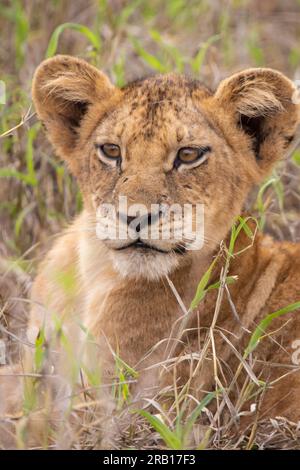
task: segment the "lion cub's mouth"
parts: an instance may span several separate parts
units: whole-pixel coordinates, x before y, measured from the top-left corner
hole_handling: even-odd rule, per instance
[[[143,252],[147,252],[154,251],[165,254],[175,253],[180,254],[184,254],[186,251],[184,247],[181,247],[177,246],[173,249],[169,250],[164,250],[148,244],[143,241],[144,240],[137,239],[137,240],[124,246],[115,249],[118,251],[129,249],[140,250]]]

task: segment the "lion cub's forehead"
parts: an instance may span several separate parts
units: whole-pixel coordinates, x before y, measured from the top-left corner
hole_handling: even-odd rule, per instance
[[[105,133],[113,132],[117,137],[119,137],[137,132],[145,139],[151,139],[164,130],[174,130],[174,124],[176,127],[176,132],[180,134],[180,124],[187,125],[191,128],[195,124],[204,119],[201,112],[200,107],[201,100],[211,95],[211,91],[199,81],[172,74],[173,75],[156,76],[134,82],[123,88],[123,98],[120,104],[104,121],[99,131]]]
[[[137,106],[136,98],[139,100],[138,103],[144,106],[154,102],[164,102],[168,101],[173,102],[177,100],[185,100],[187,101],[195,95],[204,98],[211,95],[211,91],[198,80],[191,79],[181,75],[171,74],[159,75],[140,80],[135,81],[123,88],[124,91],[127,97],[133,101],[133,107]]]

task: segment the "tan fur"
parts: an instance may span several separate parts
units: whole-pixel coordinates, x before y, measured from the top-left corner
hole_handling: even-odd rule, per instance
[[[85,210],[56,243],[45,260],[35,281],[32,294],[33,305],[29,328],[31,342],[44,324],[49,338],[53,330],[53,313],[61,318],[75,357],[83,358],[93,370],[101,369],[105,381],[114,374],[113,350],[126,362],[141,371],[148,367],[152,375],[142,372],[136,394],[150,382],[157,392],[158,380],[150,366],[165,359],[167,339],[182,311],[164,275],[168,274],[184,304],[190,304],[200,278],[207,269],[222,240],[227,238],[233,221],[242,211],[244,202],[250,189],[264,178],[276,162],[282,158],[294,134],[299,120],[297,106],[290,101],[294,90],[291,82],[280,73],[269,69],[249,69],[224,80],[214,94],[199,82],[175,75],[157,76],[116,90],[103,74],[82,60],[59,55],[42,63],[36,72],[33,83],[33,98],[36,109],[58,154],[67,161],[70,169],[77,178],[84,198]],[[258,233],[253,245],[231,261],[230,274],[239,276],[237,282],[229,287],[231,298],[240,317],[240,322],[234,317],[228,297],[224,294],[216,326],[215,345],[219,359],[234,369],[236,357],[217,331],[230,331],[237,349],[242,352],[250,338],[245,329],[252,331],[265,315],[300,299],[300,247],[291,243],[277,243]],[[100,203],[109,202],[115,204],[119,195],[125,195],[131,203],[143,203],[149,208],[152,203],[205,203],[205,239],[203,249],[182,255],[173,253],[174,243],[168,240],[157,240],[154,245],[171,253],[138,252],[133,248],[117,252],[124,241],[101,241],[95,237],[95,210]],[[271,328],[277,331],[259,346],[261,357],[267,362],[284,364],[279,368],[257,365],[255,369],[256,374],[270,380],[280,376],[286,365],[291,365],[292,341],[300,338],[299,310],[276,320]],[[269,416],[283,414],[291,420],[300,420],[300,375],[298,371],[281,380],[266,393],[262,411]],[[186,343],[178,353],[183,355],[192,349],[195,353],[211,325],[216,303],[216,291],[211,291],[190,320],[191,332]],[[172,164],[178,149],[192,144],[212,147],[207,162],[195,168],[176,171]],[[94,143],[116,143],[121,147],[123,158],[121,171],[99,161]],[[214,375],[211,362],[205,360],[194,381],[193,387],[198,394],[214,387]],[[76,280],[76,289],[66,296],[57,279],[57,273],[72,269]],[[88,328],[94,339],[83,352],[83,338],[79,323]],[[188,380],[191,367],[182,360],[179,373],[181,384]],[[235,251],[250,244],[245,234],[239,237]],[[214,272],[214,280],[218,280],[221,268],[220,262]],[[60,366],[68,375],[68,362]],[[279,400],[287,394],[290,398]],[[288,321],[283,330],[279,328]]]

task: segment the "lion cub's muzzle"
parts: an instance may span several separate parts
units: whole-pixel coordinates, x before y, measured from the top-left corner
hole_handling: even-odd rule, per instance
[[[184,212],[180,206],[173,207],[168,205],[158,205],[152,204],[151,211],[147,211],[147,207],[140,204],[135,204],[125,211],[116,210],[114,206],[105,205],[97,211],[97,235],[108,247],[117,251],[129,249],[143,252],[152,251],[162,253],[170,253],[183,254],[189,249],[199,249],[203,239],[202,232],[195,224],[195,211]],[[199,227],[203,228],[202,219]],[[189,248],[193,245],[196,248]]]

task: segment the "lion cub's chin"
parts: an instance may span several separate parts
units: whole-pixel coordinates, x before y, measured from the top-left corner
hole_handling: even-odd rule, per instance
[[[138,250],[127,250],[122,252],[111,251],[110,254],[114,267],[120,274],[123,278],[144,278],[152,281],[156,281],[168,275],[178,267],[179,263],[179,256],[174,253],[168,253],[164,254],[153,251],[145,252]]]

